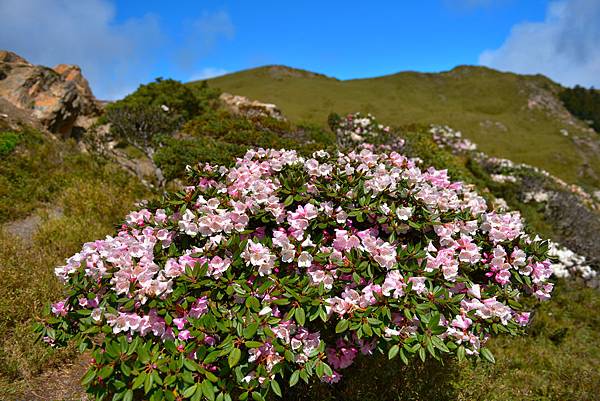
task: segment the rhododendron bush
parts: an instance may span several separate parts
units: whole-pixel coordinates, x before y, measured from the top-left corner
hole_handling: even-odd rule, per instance
[[[374,116],[370,114],[364,115],[358,112],[341,117],[336,114],[329,115],[329,122],[330,128],[336,133],[336,141],[340,149],[351,149],[362,144],[378,144],[393,145],[399,147],[403,146],[404,140],[396,136],[392,136],[391,128],[378,122]]]
[[[93,364],[82,380],[92,394],[123,399],[260,400],[285,393],[286,387],[315,378],[332,383],[343,379],[343,372],[357,359],[381,352],[409,363],[412,358],[464,357],[494,359],[484,343],[498,333],[520,334],[528,321],[533,301],[550,298],[552,269],[547,259],[548,243],[526,236],[519,214],[489,212],[484,199],[463,183],[451,181],[445,170],[420,169],[415,162],[397,153],[377,154],[366,148],[345,154],[320,151],[307,158],[286,150],[251,150],[231,168],[207,165],[191,169],[190,186],[157,204],[129,214],[116,236],[88,243],[56,271],[68,288],[68,297],[52,306],[52,315],[39,328],[45,341],[59,346],[74,338],[92,351]]]

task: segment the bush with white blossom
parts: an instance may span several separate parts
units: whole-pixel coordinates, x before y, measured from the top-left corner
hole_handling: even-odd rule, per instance
[[[567,248],[551,241],[550,244],[549,255],[556,260],[552,265],[555,277],[566,278],[573,278],[578,277],[582,279],[586,285],[595,288],[600,288],[600,277],[597,271],[592,268],[584,256],[579,255]]]
[[[419,169],[413,161],[395,152],[377,154],[368,149],[335,154],[320,151],[305,159],[293,151],[252,149],[232,167],[206,165],[191,169],[190,186],[159,203],[129,214],[116,235],[88,243],[55,272],[66,284],[67,298],[52,305],[52,314],[37,328],[45,341],[58,346],[76,339],[82,351],[90,348],[94,361],[82,380],[88,391],[99,399],[201,400],[262,399],[281,394],[300,380],[337,382],[356,358],[382,353],[410,364],[412,357],[440,359],[445,356],[495,359],[485,345],[490,337],[502,333],[520,335],[528,322],[533,301],[549,299],[553,284],[547,281],[553,272],[547,257],[548,243],[527,236],[519,214],[488,211],[485,200],[465,184],[451,181],[445,170]]]
[[[456,153],[460,153],[477,150],[477,145],[468,139],[462,137],[462,133],[451,128],[452,127],[441,125],[431,125],[429,131],[432,135],[433,140],[441,147],[447,147]]]
[[[334,114],[329,116],[329,124],[331,128],[335,133],[338,146],[342,149],[351,149],[362,144],[392,145],[396,148],[400,148],[404,144],[404,140],[396,136],[392,136],[390,127],[379,123],[374,116],[370,114],[364,115],[360,113],[353,113],[343,117]]]

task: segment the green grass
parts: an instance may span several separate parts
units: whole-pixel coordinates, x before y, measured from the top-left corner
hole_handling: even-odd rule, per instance
[[[7,131],[5,132],[0,132],[0,157],[4,157],[10,154],[16,147],[19,142],[20,142],[21,138],[19,134],[11,131]]]
[[[143,187],[116,166],[96,160],[78,151],[74,145],[49,139],[40,133],[30,130],[20,133],[27,140],[16,148],[9,158],[0,160],[0,179],[2,183],[2,198],[0,213],[1,221],[14,220],[31,213],[41,215],[41,223],[29,243],[0,229],[0,272],[2,279],[0,290],[0,399],[5,399],[1,394],[9,394],[42,371],[58,365],[75,355],[72,349],[56,351],[36,341],[31,326],[36,316],[40,316],[47,302],[60,299],[64,291],[63,285],[54,277],[54,267],[63,263],[64,259],[81,249],[83,243],[112,233],[127,211],[134,207],[134,202],[148,195]],[[46,213],[47,210],[62,210],[59,214]]]
[[[542,168],[567,181],[590,187],[600,187],[600,155],[591,147],[575,144],[572,137],[576,135],[598,144],[598,136],[567,124],[557,116],[540,109],[529,110],[528,97],[543,90],[556,94],[560,89],[559,85],[542,76],[527,76],[500,72],[482,67],[458,67],[448,72],[433,74],[406,72],[377,78],[343,81],[283,67],[263,67],[227,75],[209,80],[209,84],[224,91],[275,104],[294,122],[303,121],[324,125],[329,113],[371,112],[384,123],[399,126],[414,123],[431,124],[446,124],[463,131],[465,136],[475,141],[483,151],[492,155],[530,164]],[[564,127],[572,134],[567,138],[559,132]],[[592,173],[584,172],[585,157]]]

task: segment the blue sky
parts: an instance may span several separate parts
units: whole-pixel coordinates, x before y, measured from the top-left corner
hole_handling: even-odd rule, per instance
[[[486,0],[360,1],[179,1],[169,5],[164,1],[144,0],[3,0],[0,5],[0,14],[7,17],[0,27],[0,47],[15,51],[37,64],[73,63],[81,65],[98,98],[118,98],[158,76],[170,77],[186,81],[268,64],[282,64],[318,72],[344,79],[383,75],[405,70],[428,71],[447,70],[462,64],[485,65],[504,70],[528,73],[543,73],[564,84],[600,85],[600,0]]]

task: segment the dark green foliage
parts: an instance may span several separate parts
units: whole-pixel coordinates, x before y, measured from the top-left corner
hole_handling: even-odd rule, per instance
[[[234,161],[236,157],[242,156],[245,152],[247,148],[244,146],[232,144],[214,139],[209,137],[191,138],[185,139],[163,138],[163,145],[157,151],[154,157],[154,161],[161,169],[167,180],[183,177],[186,165],[195,165],[200,162],[205,162],[223,164],[229,164]]]
[[[560,98],[568,110],[577,117],[585,121],[592,121],[591,125],[595,131],[600,133],[600,91],[592,87],[588,89],[580,86],[576,86],[573,88],[567,88],[560,93]]]
[[[152,149],[156,146],[158,136],[170,135],[176,131],[181,124],[182,118],[164,111],[159,107],[151,105],[126,105],[108,109],[105,116],[111,125],[111,133],[115,139],[134,146],[149,156],[153,153]]]
[[[333,112],[328,115],[327,122],[329,127],[333,132],[337,126],[338,126],[342,119],[340,115],[336,113]]]
[[[210,163],[228,165],[234,162],[236,157],[242,157],[248,149],[254,147],[295,149],[304,154],[309,154],[316,150],[333,146],[334,138],[332,134],[317,126],[305,124],[294,126],[288,122],[266,117],[256,117],[248,118],[232,114],[225,111],[216,111],[206,113],[191,120],[182,127],[180,137],[160,137],[161,145],[154,156],[154,161],[168,180],[184,176],[185,165],[194,165],[198,163]]]
[[[14,132],[9,131],[7,132],[0,132],[0,157],[3,157],[11,153],[15,149],[19,142],[20,142],[21,138],[19,134]]]
[[[219,96],[219,91],[209,88],[206,82],[191,88],[176,80],[159,78],[154,82],[140,86],[137,90],[123,99],[107,106],[107,111],[128,106],[128,107],[151,106],[157,108],[164,106],[168,107],[169,113],[187,120],[208,110]]]
[[[154,153],[148,149],[158,146],[154,139],[159,135],[172,135],[183,123],[214,108],[219,94],[218,90],[209,88],[206,82],[191,89],[177,80],[159,78],[154,82],[140,86],[137,90],[123,99],[107,106],[104,120],[111,124],[111,134],[117,139],[138,147],[147,154]]]

